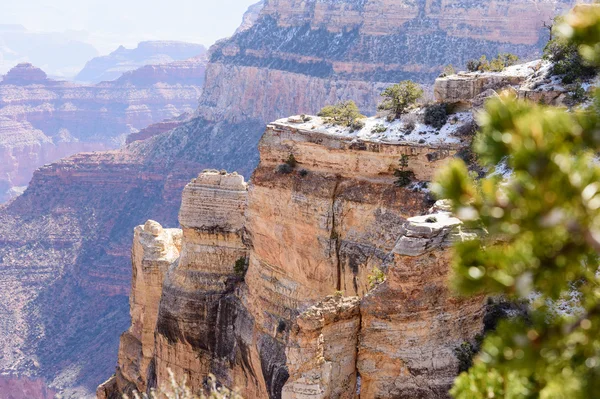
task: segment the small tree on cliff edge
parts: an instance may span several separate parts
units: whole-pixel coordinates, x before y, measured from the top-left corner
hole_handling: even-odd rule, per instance
[[[381,94],[383,100],[378,107],[381,110],[386,110],[391,112],[391,116],[395,119],[399,118],[402,114],[406,112],[407,108],[416,103],[423,95],[423,90],[420,85],[412,81],[406,80],[387,88]]]
[[[332,105],[328,105],[322,108],[318,115],[323,118],[326,122],[346,127],[350,127],[355,130],[359,129],[363,125],[360,120],[361,119],[366,117],[361,114],[355,102],[351,100]]]
[[[513,318],[501,321],[496,330],[486,337],[471,369],[457,378],[451,393],[456,399],[502,398],[559,398],[580,399],[597,397],[600,390],[600,278],[599,274],[600,232],[600,167],[593,160],[600,149],[600,93],[595,108],[571,113],[558,109],[516,100],[506,94],[489,102],[480,121],[482,130],[474,145],[484,166],[491,168],[506,159],[512,173],[506,182],[496,175],[477,182],[471,180],[464,162],[456,160],[439,175],[433,189],[440,197],[452,199],[457,214],[464,222],[488,231],[488,236],[460,243],[456,245],[452,283],[461,294],[478,294],[501,295],[511,300],[530,302],[527,318]],[[600,59],[600,8],[575,8],[566,20],[570,24],[565,30],[587,59],[597,64]]]

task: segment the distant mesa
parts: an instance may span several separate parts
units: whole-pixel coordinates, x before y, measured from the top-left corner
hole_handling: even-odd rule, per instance
[[[4,84],[27,85],[30,84],[43,83],[47,81],[47,76],[45,72],[39,68],[35,67],[30,63],[20,63],[12,68],[4,77],[1,83]]]
[[[105,56],[96,57],[87,62],[85,66],[76,76],[75,80],[81,82],[96,83],[115,80],[125,73],[139,68],[143,66],[164,64],[171,63],[175,61],[182,61],[194,57],[200,56],[206,53],[206,49],[203,45],[191,43],[174,41],[147,41],[145,42],[140,42],[136,48],[132,49],[128,49],[123,46],[119,46],[115,51]]]
[[[145,65],[133,70],[124,72],[119,78],[112,81],[115,84],[131,84],[141,86],[150,86],[158,82],[169,84],[185,84],[202,86],[204,79],[207,62],[206,53],[199,56],[180,61],[176,61],[157,65]]]

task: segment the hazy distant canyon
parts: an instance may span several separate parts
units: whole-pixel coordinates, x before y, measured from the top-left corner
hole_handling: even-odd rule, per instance
[[[126,73],[115,81],[84,85],[48,79],[43,71],[30,64],[20,64],[11,69],[0,83],[0,204],[19,194],[27,186],[35,170],[39,167],[78,152],[114,149],[125,143],[127,135],[138,131],[153,123],[195,111],[203,83],[206,62],[202,54],[195,58],[159,65],[150,65]]]

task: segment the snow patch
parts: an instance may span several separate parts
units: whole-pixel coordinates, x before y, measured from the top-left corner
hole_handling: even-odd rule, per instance
[[[418,109],[404,115],[399,119],[389,122],[385,117],[372,117],[361,119],[365,126],[360,129],[354,131],[350,128],[326,123],[322,117],[313,116],[302,118],[298,116],[277,120],[275,123],[294,127],[300,129],[329,135],[366,141],[394,144],[414,144],[429,145],[460,144],[465,139],[457,135],[460,128],[467,124],[473,123],[474,119],[472,112],[461,112],[449,115],[446,123],[441,129],[437,129],[422,122],[424,109]]]

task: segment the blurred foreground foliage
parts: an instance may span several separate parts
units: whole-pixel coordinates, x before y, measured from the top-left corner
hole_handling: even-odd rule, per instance
[[[480,118],[481,130],[474,145],[482,166],[500,171],[499,164],[510,171],[508,178],[498,173],[490,173],[488,178],[477,181],[470,176],[464,162],[456,160],[439,174],[433,187],[438,197],[451,199],[457,215],[468,224],[484,229],[487,234],[479,239],[460,243],[455,246],[452,284],[459,293],[466,295],[480,294],[497,295],[516,302],[525,300],[530,302],[528,315],[501,321],[496,330],[486,337],[472,367],[457,378],[451,393],[456,399],[493,398],[600,398],[600,279],[598,270],[600,247],[600,169],[597,155],[600,148],[600,96],[596,95],[596,105],[573,112],[521,101],[506,94],[489,102]],[[558,29],[566,40],[575,45],[588,62],[598,65],[600,60],[600,9],[596,6],[578,6],[570,13]]]

